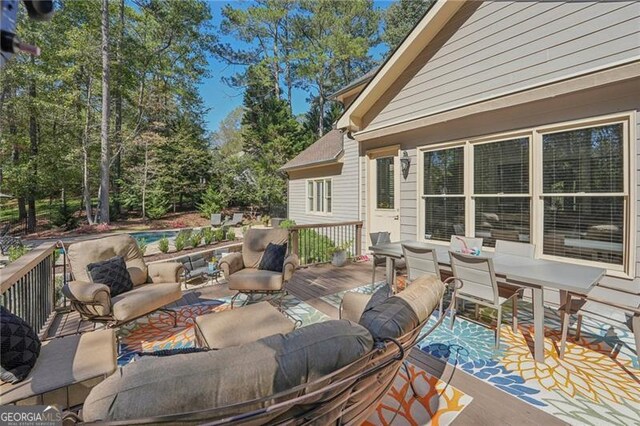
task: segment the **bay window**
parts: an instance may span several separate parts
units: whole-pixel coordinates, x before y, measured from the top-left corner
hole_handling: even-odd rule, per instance
[[[630,178],[632,174],[628,172],[631,159],[629,139],[630,118],[626,116],[589,122],[571,123],[519,132],[514,136],[490,137],[439,146],[426,146],[421,150],[419,194],[419,232],[425,240],[449,241],[452,234],[483,238],[483,246],[494,247],[496,239],[536,244],[536,256],[593,263],[611,270],[631,273],[633,253],[627,253],[633,231],[630,215],[634,207],[629,201]]]

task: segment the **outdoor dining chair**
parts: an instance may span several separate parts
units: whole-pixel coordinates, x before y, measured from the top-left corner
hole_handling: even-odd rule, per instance
[[[453,276],[463,282],[463,287],[456,293],[455,298],[471,302],[480,305],[486,306],[497,310],[497,318],[495,347],[499,349],[500,341],[500,330],[502,318],[503,305],[519,294],[516,290],[511,297],[504,297],[500,296],[495,272],[492,259],[483,257],[467,255],[450,251],[449,252]],[[456,302],[454,301],[452,310],[450,327],[453,329],[456,315]],[[517,322],[515,312],[513,314],[512,326],[515,333],[517,327]]]
[[[413,246],[409,244],[402,244],[403,256],[405,262],[407,274],[407,282],[409,284],[420,277],[426,275],[435,277],[439,280],[441,280],[440,270],[436,252],[434,249],[430,248]],[[440,308],[440,314],[442,314],[442,301],[441,299]]]
[[[245,213],[242,212],[238,213],[234,213],[231,219],[225,222],[226,225],[237,226],[242,225],[244,218],[244,214]]]
[[[496,240],[495,249],[495,254],[504,254],[532,259],[534,258],[535,250],[535,245],[533,244],[502,240]],[[528,289],[523,287],[503,282],[499,282],[499,287],[500,295],[504,297],[511,297],[514,292],[523,292]],[[513,305],[512,306],[514,317],[513,321],[515,322],[514,330],[517,330],[518,301],[518,297],[513,297],[512,300]]]
[[[211,226],[214,227],[221,227],[223,224],[223,219],[222,214],[218,213],[214,213],[212,214],[211,215]]]
[[[369,234],[372,246],[378,245],[380,244],[391,243],[390,232],[373,232]],[[374,255],[372,265],[372,285],[375,284],[376,266],[382,265],[386,263],[386,257]],[[395,264],[396,270],[401,269],[405,267],[404,261],[400,259],[396,259]],[[395,283],[395,276],[393,281]]]
[[[595,286],[586,296],[571,292],[567,293],[565,304],[560,307],[560,311],[563,315],[560,351],[560,359],[564,357],[569,328],[570,315],[577,315],[575,340],[580,340],[582,318],[587,317],[599,322],[613,327],[631,330],[634,335],[636,356],[640,358],[640,295],[615,290],[600,286]],[[612,351],[618,351],[619,348],[614,347]]]

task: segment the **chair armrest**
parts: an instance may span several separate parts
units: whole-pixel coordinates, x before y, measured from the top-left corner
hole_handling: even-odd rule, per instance
[[[365,294],[354,292],[347,292],[344,296],[340,305],[339,312],[340,319],[346,319],[357,323],[364,312],[366,306],[371,298],[371,294]]]
[[[148,275],[152,283],[165,283],[180,282],[180,280],[184,270],[184,265],[179,262],[166,262],[162,263],[154,263],[148,265]]]
[[[300,262],[299,261],[299,257],[295,254],[291,254],[285,258],[283,265],[283,281],[287,282],[291,279],[292,275],[299,266]]]
[[[219,262],[219,268],[222,270],[225,277],[226,278],[242,269],[244,269],[244,265],[242,257],[242,253],[237,252],[235,253],[231,253],[223,257]]]
[[[93,283],[81,281],[71,281],[62,287],[63,294],[69,299],[74,302],[81,305],[90,305],[88,309],[92,312],[99,315],[109,315],[111,311],[111,303],[110,288],[106,285],[97,283]]]

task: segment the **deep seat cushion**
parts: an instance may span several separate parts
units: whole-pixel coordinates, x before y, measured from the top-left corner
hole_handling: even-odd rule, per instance
[[[245,290],[252,291],[280,291],[283,286],[283,276],[281,272],[277,272],[257,269],[245,268],[233,274],[228,277],[229,289],[239,291]]]
[[[371,351],[373,344],[371,336],[367,330],[353,322],[333,320],[303,327],[284,335],[278,334],[244,345],[212,351],[157,358],[147,357],[122,367],[91,391],[84,405],[82,418],[86,421],[123,420],[217,408],[266,397],[321,377],[351,363]],[[221,416],[239,413],[236,408],[217,412]],[[250,406],[243,406],[244,411],[260,408],[265,404],[257,403]]]
[[[409,332],[427,319],[438,305],[443,295],[445,287],[441,280],[433,276],[425,275],[413,281],[406,289],[364,312],[361,317],[359,323],[367,329],[376,340],[387,338],[398,338]]]
[[[7,383],[16,383],[25,379],[36,363],[41,350],[41,343],[37,335],[29,324],[25,321],[12,313],[4,307],[0,305],[0,334],[1,340],[0,347],[1,351],[0,356],[0,381]]]
[[[107,285],[110,289],[110,294],[112,297],[127,292],[133,288],[133,283],[127,269],[123,256],[116,256],[106,260],[88,264],[87,269],[92,282]]]
[[[114,318],[121,322],[127,321],[148,314],[181,298],[181,283],[151,283],[146,285],[137,286],[132,290],[112,298],[112,313]]]
[[[219,312],[215,312],[199,316],[195,319],[197,340],[201,346],[213,349],[220,349],[252,342],[265,337],[280,333],[285,334],[294,330],[295,324],[268,302],[266,301]]]
[[[287,248],[287,244],[279,244],[269,243],[266,248],[261,259],[258,269],[263,270],[267,270],[277,272],[282,272],[283,268],[284,260],[286,256]]]

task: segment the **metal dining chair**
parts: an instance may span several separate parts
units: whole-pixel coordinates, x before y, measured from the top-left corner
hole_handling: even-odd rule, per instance
[[[600,286],[595,286],[586,296],[570,292],[567,295],[565,303],[559,308],[563,316],[562,325],[562,333],[560,349],[560,359],[564,357],[569,328],[570,315],[577,314],[576,332],[575,339],[579,341],[581,330],[582,318],[587,317],[616,328],[626,328],[632,331],[634,335],[636,355],[640,361],[640,295],[615,290]]]
[[[495,254],[505,254],[533,259],[535,252],[535,245],[533,244],[502,240],[496,240],[495,247]],[[512,298],[512,307],[514,315],[514,319],[516,326],[514,326],[514,332],[517,328],[518,302],[518,297],[512,297],[514,292],[524,292],[527,288],[503,282],[499,282],[499,287],[500,295],[508,298]],[[476,317],[477,315],[477,308],[476,310]]]
[[[402,244],[403,257],[405,261],[407,276],[407,282],[408,284],[420,277],[427,275],[434,276],[439,280],[441,280],[440,270],[436,251],[431,248],[413,246],[409,244]],[[440,308],[440,314],[442,314],[442,301],[441,299]]]
[[[495,347],[499,349],[500,341],[500,328],[502,320],[502,315],[503,305],[518,295],[518,291],[514,292],[511,297],[504,297],[500,296],[495,272],[492,259],[488,258],[461,254],[462,253],[449,252],[453,276],[463,282],[463,287],[456,293],[455,298],[471,302],[480,305],[486,306],[497,310],[497,315],[496,338]],[[452,310],[450,327],[453,329],[456,315],[456,301],[454,301]],[[512,323],[513,331],[516,332],[517,328],[517,321],[515,311],[512,316]]]
[[[371,244],[374,246],[380,244],[391,243],[390,232],[373,232],[369,234],[370,236]],[[374,255],[372,265],[372,285],[375,285],[376,267],[386,263],[386,256],[380,256]],[[395,268],[394,273],[395,275],[395,270],[401,269],[405,267],[404,260],[398,258],[395,262]],[[394,276],[392,282],[395,282],[395,276]]]

